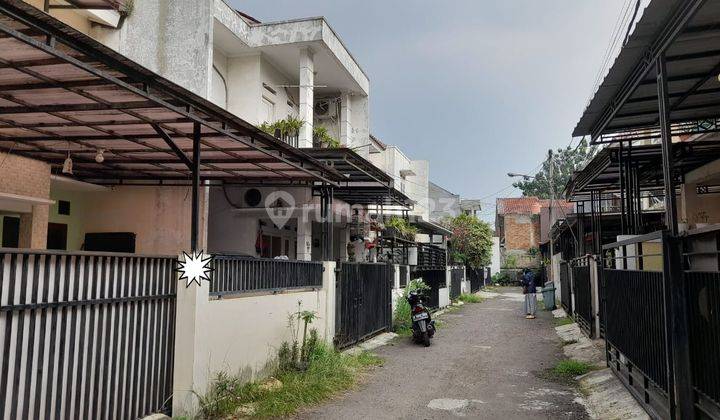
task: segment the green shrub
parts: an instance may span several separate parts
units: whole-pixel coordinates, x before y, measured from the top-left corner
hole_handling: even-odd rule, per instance
[[[425,292],[431,289],[422,279],[417,279],[409,282],[402,295],[398,299],[394,313],[393,326],[393,331],[401,336],[408,336],[412,334],[412,329],[411,308],[407,300],[408,295],[412,291]]]
[[[584,375],[594,369],[593,366],[585,362],[570,359],[561,361],[552,369],[553,374],[560,378],[568,379],[572,379],[578,376]]]
[[[516,271],[506,270],[502,270],[492,276],[492,283],[501,285],[505,286],[510,285],[518,285],[517,275]]]
[[[342,354],[324,343],[319,343],[309,354],[309,363],[306,370],[300,371],[295,370],[279,371],[271,380],[276,386],[265,386],[269,381],[245,383],[237,377],[219,373],[207,393],[199,397],[200,405],[199,417],[205,419],[248,417],[274,418],[291,415],[303,407],[319,403],[340,391],[346,390],[355,385],[359,374],[368,367],[380,365],[381,361],[378,357],[366,352],[354,355]]]
[[[463,302],[466,303],[480,303],[484,300],[481,297],[475,294],[462,293],[458,298],[458,300]]]

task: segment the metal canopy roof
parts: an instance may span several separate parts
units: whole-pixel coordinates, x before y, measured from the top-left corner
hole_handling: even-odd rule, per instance
[[[674,135],[704,132],[720,131],[720,83],[717,78],[720,66],[720,2],[697,0],[653,0],[644,11],[633,32],[589,104],[573,132],[573,136],[591,135],[594,143],[659,137],[659,117],[655,59],[664,53],[666,58],[670,106],[670,117]]]
[[[332,149],[303,149],[301,150],[320,162],[342,174],[343,178],[333,190],[333,196],[350,204],[379,205],[410,207],[414,204],[406,195],[394,188],[394,182],[392,177],[370,162],[359,155],[350,148],[334,148]]]
[[[49,162],[57,173],[68,154],[72,158],[75,177],[92,183],[190,182],[193,139],[197,133],[201,136],[200,179],[222,182],[321,182],[332,184],[342,178],[339,173],[319,163],[301,151],[268,135],[234,115],[139,65],[39,10],[19,0],[4,0],[0,5],[0,148],[21,155]],[[104,150],[104,162],[96,163],[95,156],[99,149]]]
[[[663,187],[662,156],[660,144],[655,145],[635,146],[631,149],[627,148],[607,147],[599,152],[583,170],[576,173],[568,183],[566,191],[573,201],[583,201],[591,191],[608,192],[615,192],[620,191],[621,181],[621,162],[630,159],[637,170],[640,189],[646,191],[659,190]],[[677,176],[683,175],[708,163],[720,158],[720,141],[695,141],[693,142],[673,143],[673,168]]]
[[[88,9],[107,9],[120,10],[124,7],[127,2],[126,0],[63,0],[68,4],[77,8]],[[52,9],[53,5],[50,6]]]

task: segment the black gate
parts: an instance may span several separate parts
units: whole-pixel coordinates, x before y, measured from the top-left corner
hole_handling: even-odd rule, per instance
[[[478,269],[474,269],[468,266],[466,269],[466,275],[470,283],[472,293],[475,293],[479,291],[483,285],[484,279],[485,269],[483,268]]]
[[[567,262],[564,261],[560,263],[560,280],[561,304],[568,316],[573,316],[572,297],[572,291],[570,273],[570,268]]]
[[[429,308],[438,308],[440,303],[439,300],[439,289],[447,287],[446,280],[446,270],[423,270],[415,273],[415,277],[421,277],[423,281],[431,289],[426,294],[427,299],[426,303]]]
[[[593,337],[594,329],[594,319],[592,311],[592,292],[590,267],[588,259],[576,260],[575,264],[572,268],[572,276],[575,293],[575,319],[578,324],[589,337]]]
[[[336,292],[337,299],[336,312],[336,330],[335,343],[338,348],[348,347],[373,335],[389,329],[391,325],[391,291],[394,280],[394,266],[385,264],[357,263],[342,263],[337,271]]]
[[[453,268],[451,271],[451,276],[450,299],[454,300],[458,298],[462,292],[462,281],[464,277],[464,270],[461,268]]]

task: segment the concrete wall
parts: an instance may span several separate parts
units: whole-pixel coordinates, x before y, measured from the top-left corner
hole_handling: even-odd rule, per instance
[[[50,221],[68,224],[68,250],[80,250],[86,233],[115,232],[132,232],[136,234],[136,254],[176,255],[183,250],[188,251],[190,247],[191,203],[190,187],[137,187],[123,186],[112,188],[105,192],[79,192],[54,188],[52,194],[53,199],[70,201],[71,212],[70,216],[58,215],[55,204]],[[201,238],[205,238],[205,192],[201,189]],[[201,247],[206,242],[201,239]]]
[[[209,300],[209,283],[203,282],[202,286],[179,287],[176,306],[178,327],[175,348],[173,415],[194,414],[197,408],[197,395],[203,395],[219,371],[238,376],[247,380],[256,379],[268,374],[282,343],[291,340],[291,333],[288,327],[288,317],[299,310],[309,310],[317,313],[317,319],[312,325],[329,343],[335,335],[335,262],[324,263],[323,286],[321,290],[272,295],[240,296],[218,300]]]
[[[491,267],[491,274],[499,273],[501,266],[501,258],[500,237],[492,237],[492,244]]]
[[[212,48],[214,3],[210,0],[134,0],[133,12],[129,15],[120,29],[110,29],[97,26],[93,27],[92,36],[122,54],[166,78],[203,97],[209,97],[212,63]]]

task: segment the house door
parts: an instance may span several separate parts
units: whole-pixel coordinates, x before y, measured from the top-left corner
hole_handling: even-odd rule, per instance
[[[48,223],[47,249],[56,250],[67,250],[67,224],[52,223]]]
[[[19,248],[19,238],[20,218],[16,217],[8,216],[3,216],[2,243],[2,247],[9,248]]]

